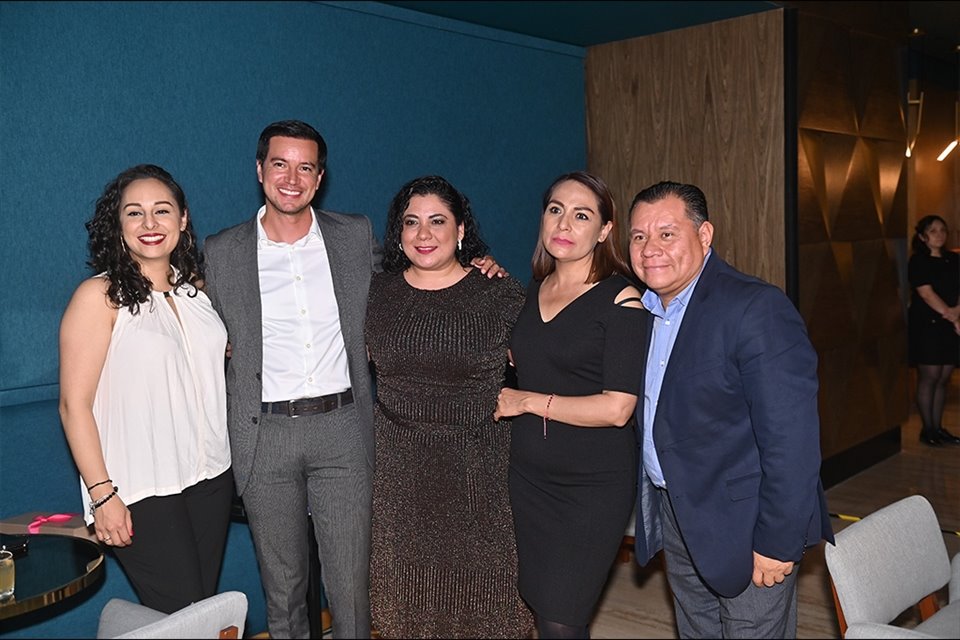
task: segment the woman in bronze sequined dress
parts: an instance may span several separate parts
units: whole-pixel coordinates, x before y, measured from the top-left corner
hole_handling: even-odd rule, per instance
[[[374,483],[371,570],[371,604],[374,627],[386,638],[527,637],[532,629],[532,616],[518,595],[515,540],[507,486],[510,422],[495,422],[492,416],[505,371],[509,333],[524,301],[524,290],[513,278],[486,278],[469,261],[486,253],[466,198],[440,176],[427,176],[410,181],[394,198],[388,216],[382,273],[372,280],[365,336],[376,374],[376,471]]]

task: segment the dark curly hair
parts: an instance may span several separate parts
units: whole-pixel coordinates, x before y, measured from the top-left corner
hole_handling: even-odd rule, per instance
[[[138,263],[131,257],[122,237],[120,218],[120,204],[124,191],[134,181],[144,179],[155,179],[163,183],[171,192],[183,216],[188,210],[185,194],[180,186],[167,171],[157,165],[141,164],[125,170],[107,184],[96,203],[93,218],[86,223],[90,256],[87,264],[97,273],[105,273],[110,283],[107,294],[111,303],[118,308],[129,307],[131,314],[139,314],[139,305],[150,298],[152,284],[142,273]],[[171,265],[177,270],[177,277],[169,282],[174,288],[187,284],[193,285],[193,290],[187,294],[195,297],[198,283],[202,281],[202,265],[190,216],[170,259]]]
[[[410,267],[411,263],[400,247],[400,238],[402,230],[402,219],[413,196],[435,195],[447,206],[453,215],[458,226],[462,224],[464,228],[464,236],[461,242],[461,248],[456,250],[456,257],[461,266],[468,266],[473,259],[485,256],[488,252],[488,247],[482,239],[468,199],[443,177],[433,175],[416,178],[404,185],[394,197],[389,208],[384,239],[384,255],[382,264],[384,271],[391,273],[399,273]]]
[[[915,231],[911,241],[912,249],[915,254],[930,255],[930,250],[922,236],[926,234],[930,226],[939,220],[946,228],[948,223],[940,216],[935,214],[930,214],[920,219],[915,226]]]

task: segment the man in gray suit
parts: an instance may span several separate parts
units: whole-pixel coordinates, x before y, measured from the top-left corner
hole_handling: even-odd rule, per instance
[[[299,121],[280,121],[267,126],[260,136],[255,160],[266,203],[254,218],[206,239],[206,291],[227,326],[232,353],[227,366],[228,421],[237,491],[244,501],[266,595],[269,634],[273,638],[309,637],[306,596],[309,560],[307,513],[311,514],[336,638],[370,637],[368,571],[374,443],[371,385],[363,332],[370,275],[380,269],[380,251],[367,217],[314,210],[311,204],[323,178],[327,151],[323,138],[312,126]]]
[[[204,244],[206,292],[227,326],[232,353],[227,366],[228,423],[236,487],[247,513],[267,600],[268,630],[271,638],[309,637],[306,596],[309,560],[306,514],[311,514],[336,639],[370,637],[369,570],[372,479],[375,456],[371,384],[363,331],[371,273],[380,271],[381,252],[367,217],[314,210],[311,204],[324,175],[327,147],[321,135],[307,123],[282,120],[267,126],[260,136],[256,154],[258,176],[266,202],[254,218],[209,237]],[[488,277],[507,275],[490,256],[473,262]]]

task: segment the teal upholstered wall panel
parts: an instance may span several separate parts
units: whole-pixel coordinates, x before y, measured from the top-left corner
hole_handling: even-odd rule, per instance
[[[407,179],[429,172],[443,173],[471,198],[492,251],[516,275],[527,278],[541,191],[557,173],[585,166],[582,49],[431,17],[376,3],[265,2],[261,3],[121,2],[36,3],[0,2],[0,205],[4,246],[0,266],[5,276],[4,299],[15,303],[0,305],[1,403],[47,398],[57,379],[56,328],[71,291],[87,273],[84,223],[104,184],[123,168],[143,161],[164,165],[184,185],[198,232],[204,236],[253,215],[261,201],[253,163],[257,136],[268,122],[291,117],[309,121],[322,131],[330,148],[329,168],[319,204],[328,209],[368,214],[380,229],[390,197]]]
[[[0,2],[0,272],[4,273],[0,325],[0,518],[35,509],[59,512],[79,510],[78,484],[56,411],[58,320],[74,288],[87,275],[85,223],[104,184],[123,168],[145,161],[166,166],[185,187],[197,231],[203,237],[252,216],[262,202],[255,172],[255,146],[260,130],[275,119],[297,118],[312,122],[324,135],[331,151],[320,207],[369,215],[380,234],[390,197],[405,180],[427,173],[442,173],[470,197],[494,256],[523,281],[527,281],[542,191],[557,173],[585,167],[583,50],[367,2]],[[103,586],[46,616],[0,623],[0,637],[93,637],[100,608],[109,597],[133,597],[119,567],[111,561]],[[233,525],[220,589],[243,589],[250,599],[249,633],[265,631],[264,607],[249,534],[243,525]]]

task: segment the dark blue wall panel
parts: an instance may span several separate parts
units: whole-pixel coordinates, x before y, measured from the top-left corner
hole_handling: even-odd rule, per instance
[[[323,132],[331,151],[320,207],[369,215],[380,234],[389,199],[405,180],[427,173],[442,173],[470,197],[494,256],[525,282],[539,219],[539,195],[557,173],[585,167],[583,50],[367,2],[0,2],[0,272],[4,273],[0,327],[0,518],[27,511],[76,512],[80,507],[78,482],[57,415],[57,332],[61,314],[77,284],[87,276],[85,223],[104,184],[121,170],[142,161],[164,165],[185,187],[197,232],[203,237],[252,216],[262,202],[255,172],[255,146],[260,130],[275,119],[296,118],[311,122]],[[119,567],[110,561],[103,587],[48,619],[0,623],[0,637],[93,637],[100,608],[109,597],[133,597]],[[245,590],[250,600],[249,633],[265,631],[264,605],[249,534],[243,525],[233,525],[220,588]]]
[[[321,207],[369,215],[379,231],[391,195],[408,179],[431,171],[445,175],[472,199],[484,233],[496,256],[521,279],[528,277],[541,191],[557,173],[585,166],[583,50],[369,3],[179,3],[123,2],[37,3],[1,2],[0,7],[0,141],[0,218],[6,245],[0,263],[9,283],[2,295],[17,304],[0,305],[0,343],[3,347],[0,389],[3,404],[33,399],[57,379],[56,337],[59,318],[72,290],[87,274],[84,223],[105,183],[125,167],[144,161],[164,165],[185,187],[198,233],[204,236],[252,216],[261,202],[254,164],[257,135],[268,122],[283,118],[302,118],[320,128],[331,150]]]

